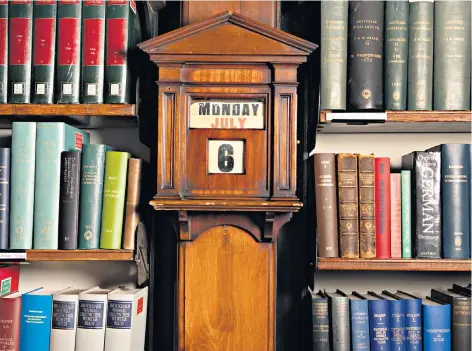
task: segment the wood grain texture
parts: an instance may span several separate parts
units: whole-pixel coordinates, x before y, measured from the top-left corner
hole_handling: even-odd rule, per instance
[[[33,116],[104,116],[127,117],[132,117],[136,116],[136,112],[135,105],[131,104],[47,104],[0,104],[0,115]]]
[[[446,122],[472,122],[472,111],[386,111],[387,115],[387,123],[392,122],[429,122],[433,123]],[[320,111],[320,123],[332,123],[326,120],[326,114],[332,111]]]
[[[160,211],[164,210],[171,211],[183,210],[188,211],[229,211],[252,212],[264,211],[271,212],[298,212],[303,205],[301,202],[295,201],[255,201],[250,200],[246,201],[242,200],[184,200],[168,200],[155,197],[155,199],[150,201],[150,205],[154,207],[155,210]]]
[[[26,261],[32,262],[33,261],[130,261],[134,260],[134,251],[130,250],[26,250]]]

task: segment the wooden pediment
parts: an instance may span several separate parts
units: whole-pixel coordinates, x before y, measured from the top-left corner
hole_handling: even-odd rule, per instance
[[[207,61],[210,56],[212,61],[233,61],[272,62],[271,57],[285,57],[288,61],[303,62],[308,55],[315,49],[317,45],[261,23],[255,21],[230,11],[229,10],[194,24],[189,25],[146,41],[137,45],[144,51],[150,55],[151,59],[156,62],[163,61],[181,61],[185,57],[192,60],[198,60],[198,56]]]

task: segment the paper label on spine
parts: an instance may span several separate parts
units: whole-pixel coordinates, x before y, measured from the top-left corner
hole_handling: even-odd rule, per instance
[[[52,329],[73,330],[75,326],[76,304],[75,302],[63,301],[53,301]]]
[[[33,56],[34,65],[53,65],[53,56],[54,50],[53,46],[54,32],[54,23],[55,19],[51,18],[36,18],[34,24],[34,51]]]
[[[108,302],[107,323],[107,328],[122,329],[131,329],[132,306],[132,302],[127,301],[112,300]]]
[[[9,25],[10,34],[9,63],[12,65],[26,65],[30,54],[29,44],[30,38],[30,32],[29,28],[31,19],[29,18],[11,18]]]
[[[78,38],[78,31],[80,28],[80,22],[78,18],[59,18],[59,45],[58,56],[59,54],[58,63],[61,65],[74,65],[78,63],[80,48],[80,44]]]
[[[103,318],[105,303],[102,301],[90,301],[84,300],[79,302],[78,328],[89,329],[103,329]]]
[[[103,50],[100,46],[100,43],[103,38],[104,30],[103,19],[84,19],[84,43],[83,48],[84,52],[83,57],[84,62],[82,63],[86,66],[97,66],[103,62]]]
[[[107,51],[106,64],[110,66],[119,65],[125,64],[126,55],[127,35],[127,20],[120,18],[107,19],[107,30],[109,34],[106,39]]]

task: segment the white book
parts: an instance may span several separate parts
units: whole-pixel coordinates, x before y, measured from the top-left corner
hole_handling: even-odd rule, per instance
[[[78,310],[78,295],[86,289],[79,289],[72,287],[60,291],[53,294],[52,326],[50,342],[50,351],[74,351],[75,349],[76,334]]]
[[[76,342],[76,346],[75,351],[104,351],[105,333],[105,328],[107,312],[107,296],[111,289],[102,289],[98,287],[94,287],[79,294],[79,303]]]
[[[134,289],[118,288],[109,293],[108,298],[107,324],[105,342],[105,351],[143,351],[145,342],[148,295],[148,287],[141,289]]]

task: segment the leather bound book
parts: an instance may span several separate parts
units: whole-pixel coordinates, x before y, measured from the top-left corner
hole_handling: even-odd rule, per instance
[[[21,293],[15,293],[10,295],[0,298],[0,327],[2,331],[0,339],[0,350],[9,351],[19,351],[20,347],[20,331],[21,309]]]
[[[360,251],[360,258],[376,258],[375,227],[375,189],[374,154],[370,155],[359,155],[358,158],[359,184],[359,223]]]
[[[402,258],[412,258],[412,228],[411,224],[412,218],[411,213],[412,203],[411,174],[411,170],[401,170],[401,218],[402,254]]]
[[[384,31],[384,1],[349,1],[349,38],[348,43],[349,47],[348,68],[348,108],[355,110],[383,110],[383,53]]]
[[[343,293],[338,290],[335,292],[325,292],[325,294],[328,298],[330,317],[329,315],[330,325],[330,343],[333,351],[350,351],[350,317],[349,298]]]
[[[7,103],[8,65],[8,0],[0,0],[0,103]]]
[[[390,158],[375,158],[375,204],[376,236],[376,258],[390,258],[391,252],[391,200],[390,177]]]
[[[11,169],[10,154],[11,148],[0,148],[0,249],[9,249],[9,227],[10,205],[10,173]]]
[[[402,250],[401,215],[401,175],[397,173],[390,175],[391,202],[391,258],[402,258]]]
[[[337,189],[336,168],[335,153],[314,153],[315,173],[315,187],[317,226],[317,235],[318,257],[339,257],[338,232],[338,223],[337,200],[336,193]]]
[[[312,293],[312,314],[313,336],[313,350],[324,351],[330,351],[329,334],[329,317],[328,300],[326,296],[320,291],[316,294]]]
[[[359,236],[358,213],[358,183],[357,160],[357,154],[352,154],[343,153],[337,155],[338,189],[339,226],[341,258],[359,258]]]
[[[128,162],[128,167],[127,188],[126,193],[125,214],[123,238],[123,244],[122,242],[123,249],[134,250],[135,248],[136,228],[141,220],[140,209],[139,207],[140,203],[141,188],[142,166],[143,160],[135,158],[130,158]]]

